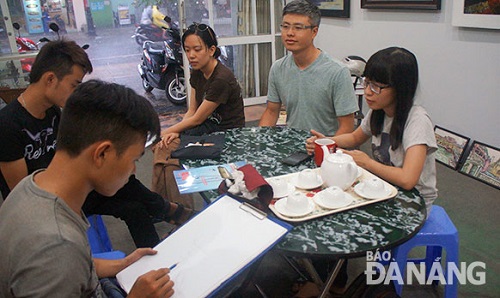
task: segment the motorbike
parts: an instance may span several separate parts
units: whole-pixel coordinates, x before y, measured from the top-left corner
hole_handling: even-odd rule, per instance
[[[13,27],[18,31],[18,35],[16,37],[15,36],[18,53],[23,53],[37,51],[39,50],[39,46],[38,46],[40,42],[36,43],[32,40],[26,37],[21,37],[20,30],[21,26],[17,23],[13,23]],[[23,58],[25,59],[20,59],[23,72],[29,72],[31,71],[31,67],[34,62],[35,58]]]
[[[162,41],[168,39],[168,38],[169,37],[165,36],[164,29],[157,26],[153,24],[137,24],[136,27],[137,25],[135,32],[133,36],[131,37],[135,39],[136,43],[142,46],[143,45],[145,41],[156,41],[154,42]]]
[[[23,53],[37,51],[41,48],[41,43],[51,41],[47,38],[43,37],[36,43],[32,40],[26,37],[21,37],[20,31],[20,27],[19,23],[13,23],[13,27],[18,31],[18,35],[15,37],[17,46],[18,53]],[[23,58],[25,59],[20,59],[23,72],[31,72],[31,68],[36,58]],[[60,38],[60,27],[55,23],[50,23],[49,26],[50,29],[57,34],[58,38]],[[82,48],[86,49],[90,46],[86,44]]]
[[[138,64],[138,71],[142,80],[142,86],[146,92],[150,92],[155,88],[165,90],[167,99],[175,105],[181,105],[186,103],[187,93],[184,75],[181,48],[180,31],[176,24],[172,23],[168,16],[163,19],[168,23],[170,28],[164,28],[168,33],[169,37],[165,40],[155,42],[147,40],[143,43],[143,53],[140,64]]]

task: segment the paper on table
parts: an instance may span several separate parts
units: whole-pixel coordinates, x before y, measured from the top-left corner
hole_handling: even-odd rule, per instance
[[[129,292],[137,277],[151,270],[170,266],[177,263],[175,269],[169,274],[174,283],[175,297],[205,297],[238,272],[263,252],[269,248],[291,228],[286,224],[278,223],[267,218],[261,219],[241,208],[241,203],[227,196],[223,196],[155,247],[158,252],[155,256],[145,256],[135,263],[118,273],[117,278],[122,287]]]
[[[196,168],[192,168],[185,170],[175,170],[174,175],[180,194],[184,194],[217,189],[222,181],[225,179],[221,177],[218,167],[224,167],[229,173],[233,173],[238,168],[246,164],[246,161],[238,161],[233,163],[216,165],[204,166]]]

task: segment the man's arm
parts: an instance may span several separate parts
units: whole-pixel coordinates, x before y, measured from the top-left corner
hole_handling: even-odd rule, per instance
[[[26,161],[22,158],[15,161],[7,162],[0,162],[0,169],[3,175],[10,190],[12,190],[22,179],[28,175],[28,171]]]
[[[266,109],[263,114],[259,122],[259,126],[275,126],[278,120],[281,108],[281,103],[272,102],[268,101]]]
[[[354,129],[354,113],[346,115],[337,117],[338,125],[339,123],[338,129],[334,136],[336,136],[348,133],[352,133]]]

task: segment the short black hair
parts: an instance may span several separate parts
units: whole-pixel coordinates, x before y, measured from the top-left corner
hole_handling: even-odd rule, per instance
[[[72,67],[77,64],[83,68],[84,73],[92,73],[93,68],[88,56],[84,49],[74,42],[76,41],[61,39],[48,42],[42,47],[36,57],[29,75],[30,83],[34,83],[38,82],[44,73],[51,71],[55,73],[56,77],[60,80],[65,76],[72,73]]]
[[[105,82],[98,80],[90,80],[79,85],[69,98],[63,110],[57,140],[57,150],[65,151],[71,156],[75,157],[91,145],[98,141],[109,140],[116,146],[119,155],[141,138],[146,142],[159,141],[160,137],[160,125],[158,116],[154,109],[147,99],[137,94],[134,90],[118,84]]]

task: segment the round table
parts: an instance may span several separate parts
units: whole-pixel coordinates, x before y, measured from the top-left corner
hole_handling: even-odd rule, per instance
[[[303,259],[309,272],[314,269],[310,262],[310,258],[326,258],[338,260],[336,267],[329,275],[324,285],[321,297],[325,296],[345,259],[362,256],[368,251],[385,250],[390,249],[408,240],[421,228],[426,218],[426,210],[424,200],[416,190],[408,191],[399,190],[397,196],[391,199],[338,213],[294,224],[294,228],[275,246],[282,254]],[[300,150],[305,151],[305,140],[309,136],[309,132],[283,127],[250,127],[227,130],[225,134],[225,143],[221,159],[183,160],[182,164],[192,167],[229,163],[241,160],[245,160],[256,168],[263,177],[272,177],[297,172],[307,168],[316,168],[314,162],[310,160],[298,166],[289,166],[280,161],[292,153]],[[204,195],[214,199],[219,195],[214,191]],[[313,277],[317,283],[323,284],[318,279],[312,272]]]

